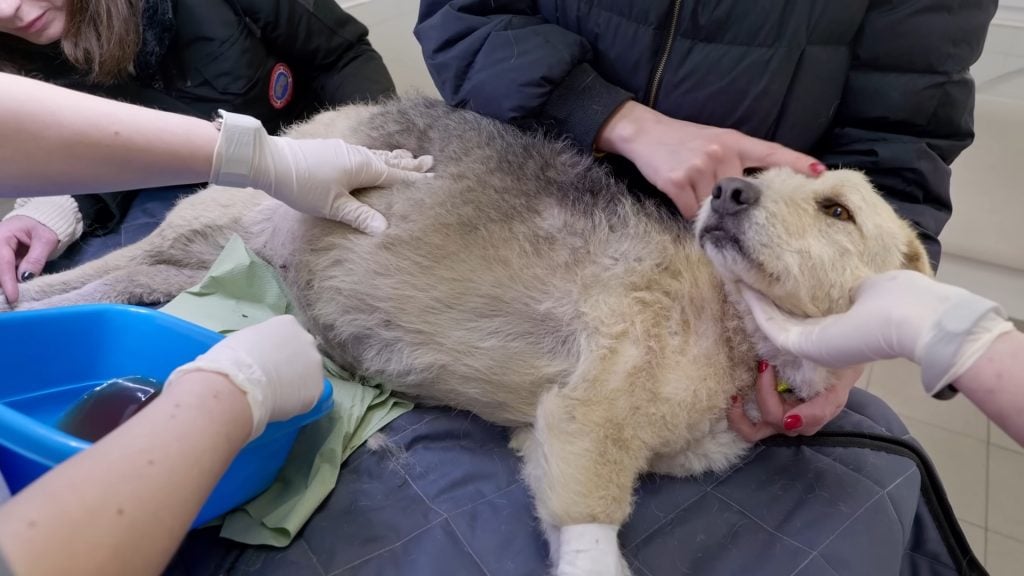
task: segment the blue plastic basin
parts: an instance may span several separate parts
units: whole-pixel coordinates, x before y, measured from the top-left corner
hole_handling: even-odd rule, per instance
[[[55,428],[57,421],[83,394],[110,379],[127,376],[142,376],[163,382],[175,368],[194,359],[224,337],[220,334],[161,312],[143,307],[99,304],[0,314],[0,352],[4,360],[0,376],[0,471],[14,494],[51,468],[90,445]],[[195,528],[251,500],[269,487],[280,470],[301,428],[326,414],[333,405],[331,384],[325,379],[323,393],[312,411],[286,421],[269,424],[262,435],[248,444],[233,461],[193,523]]]

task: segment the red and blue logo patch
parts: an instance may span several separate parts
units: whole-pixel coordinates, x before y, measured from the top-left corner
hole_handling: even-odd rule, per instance
[[[289,103],[292,97],[294,89],[293,75],[289,67],[283,63],[279,63],[272,69],[269,90],[269,99],[272,106],[276,109],[282,109]]]

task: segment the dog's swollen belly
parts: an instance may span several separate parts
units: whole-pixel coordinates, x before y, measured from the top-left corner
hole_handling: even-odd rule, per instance
[[[729,397],[753,385],[756,351],[743,322],[703,252],[682,224],[631,198],[623,187],[589,160],[556,143],[431,101],[415,100],[329,111],[292,130],[294,137],[338,137],[367,146],[435,155],[435,176],[428,180],[363,194],[362,199],[388,217],[389,229],[373,237],[339,224],[302,215],[254,190],[211,188],[178,204],[157,232],[137,244],[66,273],[40,278],[24,286],[23,308],[64,305],[90,301],[159,302],[192,285],[203,275],[231,234],[238,233],[249,247],[278,269],[305,326],[317,337],[326,354],[342,366],[381,380],[418,401],[467,409],[496,423],[517,428],[514,445],[524,459],[524,473],[552,546],[552,559],[558,572],[560,527],[582,524],[621,525],[631,513],[633,486],[643,471],[682,475],[729,468],[748,448],[724,423]],[[626,574],[622,562],[599,573]]]

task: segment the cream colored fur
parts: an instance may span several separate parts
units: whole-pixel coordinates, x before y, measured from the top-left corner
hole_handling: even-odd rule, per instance
[[[362,198],[388,217],[390,229],[373,238],[338,224],[306,217],[254,190],[211,188],[181,202],[157,231],[137,244],[63,274],[42,277],[23,285],[20,309],[98,302],[163,302],[199,280],[233,232],[280,271],[303,320],[329,357],[349,368],[382,380],[418,401],[468,409],[496,423],[517,428],[513,443],[524,459],[523,471],[557,559],[558,527],[588,523],[621,525],[631,513],[634,484],[643,471],[679,475],[728,470],[749,447],[727,428],[724,416],[731,395],[751,389],[758,358],[769,359],[804,398],[815,395],[829,385],[831,373],[778,352],[759,333],[733,287],[736,279],[752,284],[789,312],[811,317],[847,309],[852,289],[865,275],[906,266],[930,274],[925,254],[914,233],[857,172],[833,170],[815,181],[783,170],[770,170],[752,179],[763,190],[761,201],[732,222],[733,244],[704,239],[704,250],[687,224],[635,198],[594,163],[565,146],[429,100],[412,99],[326,112],[289,132],[294,138],[337,137],[377,148],[402,148],[436,157],[435,177],[425,182],[366,192]],[[705,204],[697,225],[698,232],[723,220]],[[855,219],[838,221],[826,207],[844,205]]]

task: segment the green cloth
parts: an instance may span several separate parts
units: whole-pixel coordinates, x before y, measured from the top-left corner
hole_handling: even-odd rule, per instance
[[[330,413],[304,428],[300,433],[280,473],[268,490],[241,508],[224,515],[221,535],[232,540],[255,545],[287,546],[317,508],[335,487],[342,462],[375,432],[412,407],[409,402],[394,397],[384,385],[359,381],[325,358],[324,362],[333,390],[334,407]],[[202,282],[178,296],[163,308],[165,312],[222,333],[228,333],[282,314],[292,313],[292,306],[274,268],[252,253],[237,236],[233,236]]]

